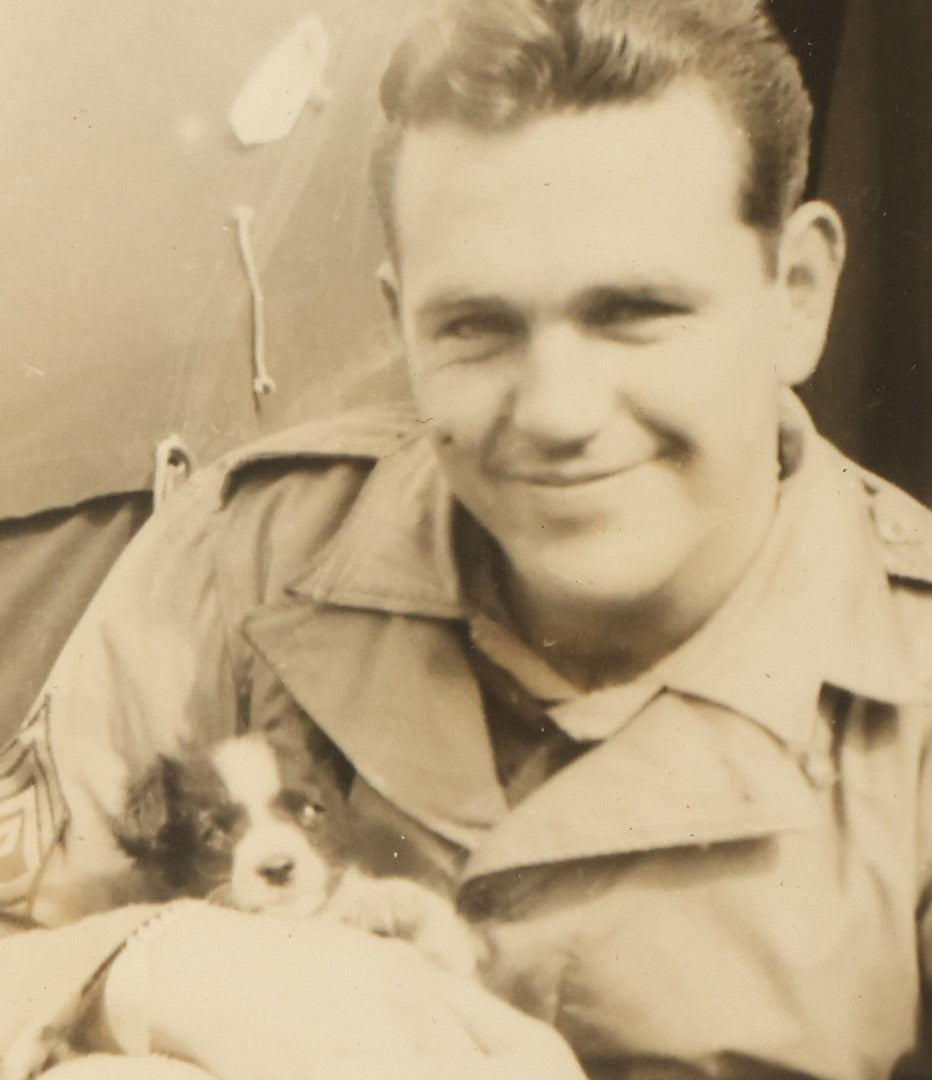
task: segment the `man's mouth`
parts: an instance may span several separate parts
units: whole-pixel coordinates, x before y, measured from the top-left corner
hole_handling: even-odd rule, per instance
[[[609,467],[581,469],[533,469],[504,471],[501,475],[506,481],[545,488],[572,488],[583,487],[622,476],[647,463],[651,459],[643,458]]]

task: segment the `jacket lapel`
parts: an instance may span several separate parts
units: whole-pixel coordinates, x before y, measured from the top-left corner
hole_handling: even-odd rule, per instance
[[[261,611],[246,621],[245,635],[268,662],[302,708],[350,760],[362,777],[381,795],[437,833],[465,847],[474,847],[481,835],[504,816],[507,808],[497,777],[480,694],[453,624],[435,620],[303,603],[297,606]]]
[[[429,448],[417,441],[382,459],[336,536],[279,607],[261,609],[246,621],[245,634],[297,701],[350,760],[374,791],[439,835],[473,851],[466,876],[478,877],[506,869],[575,859],[751,839],[809,826],[816,818],[816,797],[798,761],[811,740],[822,671],[815,671],[780,724],[781,709],[761,710],[758,693],[722,694],[736,680],[692,678],[658,695],[614,734],[560,771],[509,812],[498,781],[479,691],[459,634],[464,613],[452,554],[450,498]],[[772,644],[801,623],[796,611],[767,636],[762,654],[772,660]],[[744,687],[747,664],[739,652],[727,667]],[[798,592],[809,598],[808,571]],[[699,672],[710,671],[707,657]]]
[[[499,784],[485,723],[481,696],[453,623],[356,610],[302,605],[259,612],[246,622],[246,635],[302,707],[343,752],[374,791],[437,834],[473,851],[465,872],[466,881],[509,869],[587,858],[752,839],[811,826],[816,816],[816,797],[796,759],[767,730],[724,707],[673,693],[661,694],[621,730],[551,778],[509,812]]]

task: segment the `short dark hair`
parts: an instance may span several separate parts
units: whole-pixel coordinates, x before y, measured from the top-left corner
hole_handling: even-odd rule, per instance
[[[387,126],[373,156],[372,180],[392,252],[396,256],[391,203],[395,168],[404,130],[450,120],[484,132],[507,130],[541,115],[657,96],[674,81],[692,77],[703,81],[744,135],[748,152],[739,212],[743,221],[769,234],[776,233],[803,196],[808,169],[812,105],[797,63],[760,0],[452,0],[417,27],[395,52],[381,83],[381,98]]]

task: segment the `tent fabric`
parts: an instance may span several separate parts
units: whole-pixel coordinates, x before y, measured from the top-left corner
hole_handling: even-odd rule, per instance
[[[23,516],[114,492],[142,490],[151,483],[154,447],[169,434],[178,433],[203,462],[253,435],[338,406],[344,381],[380,365],[392,338],[373,276],[382,256],[379,229],[366,184],[367,149],[377,116],[377,80],[391,46],[417,7],[416,0],[226,0],[224,4],[134,0],[102,5],[86,0],[10,0],[0,14],[0,73],[7,92],[0,96],[0,229],[4,238],[4,268],[0,275],[4,368],[0,410],[0,517]],[[305,110],[286,139],[263,146],[243,147],[227,122],[230,105],[262,57],[308,12],[319,16],[330,38],[329,104]],[[251,300],[232,215],[241,204],[254,208],[254,248],[266,295],[269,363],[280,391],[257,404],[252,393]]]
[[[151,498],[144,493],[103,497],[74,508],[48,511],[23,519],[10,519],[0,522],[0,730],[0,747],[22,721],[64,641],[113,562],[151,511]]]

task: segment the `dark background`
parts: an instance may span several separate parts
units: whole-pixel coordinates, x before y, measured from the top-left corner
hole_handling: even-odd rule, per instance
[[[831,200],[843,214],[849,235],[849,257],[826,357],[804,394],[823,431],[857,460],[900,483],[928,504],[932,502],[932,313],[932,11],[927,0],[771,0],[774,14],[799,57],[817,106],[811,193]]]

